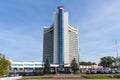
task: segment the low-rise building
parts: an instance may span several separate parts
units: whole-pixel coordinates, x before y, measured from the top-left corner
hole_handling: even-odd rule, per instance
[[[31,75],[36,74],[36,75],[40,73],[42,71],[43,67],[43,63],[39,62],[11,62],[10,73],[17,73],[21,75],[28,75],[26,74],[30,75],[29,74]]]

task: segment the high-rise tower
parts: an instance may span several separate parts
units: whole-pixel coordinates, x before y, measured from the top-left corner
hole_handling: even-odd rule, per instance
[[[44,30],[44,38],[43,53],[43,61],[45,61],[47,57],[47,59],[48,59],[50,63],[59,64],[70,64],[70,63],[74,57],[75,59],[76,57],[77,62],[79,57],[78,56],[78,28],[77,26],[75,27],[70,26],[68,23],[69,23],[68,20],[68,12],[64,12],[64,6],[59,6],[58,8],[58,12],[55,12],[54,15],[54,24],[49,27],[45,27]]]

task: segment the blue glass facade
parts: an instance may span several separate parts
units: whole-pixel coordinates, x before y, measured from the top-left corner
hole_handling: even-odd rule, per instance
[[[57,9],[59,9],[58,16],[58,57],[59,55],[58,63],[60,64],[64,64],[64,25],[63,18],[64,10],[59,8]]]

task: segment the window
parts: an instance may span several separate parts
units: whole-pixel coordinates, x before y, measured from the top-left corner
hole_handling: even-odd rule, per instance
[[[35,64],[35,66],[43,66],[40,64]]]
[[[24,66],[34,66],[34,64],[24,64]]]
[[[23,64],[12,64],[12,66],[23,66]]]

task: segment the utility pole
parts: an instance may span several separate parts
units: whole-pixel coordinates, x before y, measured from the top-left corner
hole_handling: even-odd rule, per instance
[[[119,66],[119,63],[118,58],[119,60],[118,51],[117,41],[115,41],[116,49],[116,56],[117,54],[116,59],[116,66],[120,67]]]
[[[118,50],[117,41],[115,41],[116,49],[116,53],[118,58]]]

